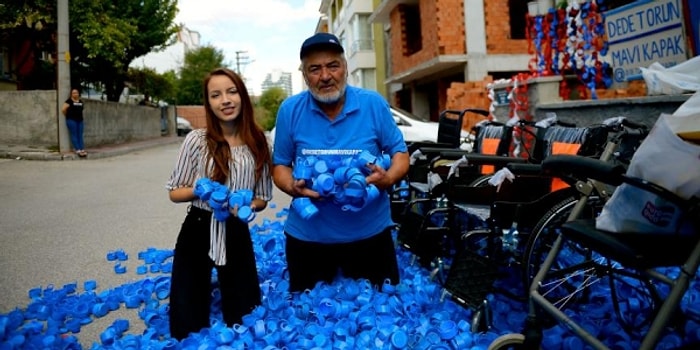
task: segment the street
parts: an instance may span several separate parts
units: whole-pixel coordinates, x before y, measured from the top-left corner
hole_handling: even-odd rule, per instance
[[[138,259],[138,253],[150,247],[173,250],[180,225],[186,213],[187,203],[175,204],[169,200],[164,186],[175,162],[179,145],[177,143],[110,158],[74,161],[50,161],[0,160],[0,198],[0,300],[0,316],[18,308],[25,309],[30,302],[27,291],[38,287],[59,289],[70,283],[77,283],[77,293],[83,293],[84,281],[96,281],[98,292],[143,279],[136,271],[136,267],[144,263]],[[129,334],[141,334],[145,323],[138,318],[138,309],[122,308],[83,326],[78,336],[84,349],[100,341],[100,333],[117,318],[130,319]],[[276,208],[269,207],[258,215],[254,223],[259,223],[265,218],[276,220],[275,215],[289,203],[286,195],[274,189]],[[121,263],[128,268],[125,274],[115,274],[115,262],[106,260],[107,253],[122,248],[128,255],[128,260]]]

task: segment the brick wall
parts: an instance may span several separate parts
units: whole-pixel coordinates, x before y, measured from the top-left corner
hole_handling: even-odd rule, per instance
[[[391,35],[390,46],[392,61],[392,75],[399,73],[441,55],[465,54],[465,41],[463,0],[419,0],[422,49],[410,55],[405,55],[405,45],[406,39],[405,34],[401,29],[405,27],[404,5],[397,6],[390,15],[391,28],[397,28],[397,32],[401,35]]]
[[[421,24],[422,49],[411,55],[405,55],[405,33],[401,30],[404,26],[405,19],[404,12],[405,5],[401,5],[392,10],[390,17],[391,29],[401,33],[391,36],[390,44],[391,56],[393,61],[391,75],[395,75],[441,55],[457,55],[466,53],[465,33],[464,20],[464,0],[419,0]],[[526,54],[528,50],[527,39],[511,39],[511,34],[508,0],[484,0],[484,8],[487,54]]]
[[[486,42],[487,54],[520,54],[527,53],[528,47],[527,39],[511,39],[510,34],[511,31],[510,24],[508,0],[493,0],[491,1],[484,1],[484,5],[486,34]]]
[[[447,105],[446,109],[461,110],[468,108],[477,108],[489,110],[491,101],[488,97],[488,92],[487,85],[493,80],[489,77],[483,81],[460,83],[453,82],[447,91]],[[476,124],[485,118],[474,113],[468,113],[464,116],[463,123],[463,129],[470,130]]]
[[[419,0],[422,49],[410,55],[405,55],[406,37],[403,31],[405,24],[404,5],[400,5],[393,9],[390,15],[392,33],[389,45],[392,61],[390,75],[395,75],[430,61],[441,55],[459,55],[466,54],[466,29],[464,23],[464,0]],[[509,0],[484,0],[484,11],[487,54],[527,54],[528,44],[526,39],[511,39],[511,33],[509,13]],[[456,82],[452,79],[437,79],[438,96],[437,105],[438,111],[431,111],[431,117],[445,109],[483,108],[488,110],[491,103],[486,86],[494,80],[489,76],[482,81]],[[469,129],[477,121],[478,117],[465,117],[465,128]],[[392,98],[394,103],[398,103],[399,95],[395,94]]]
[[[193,128],[197,129],[206,127],[205,111],[203,106],[177,106],[177,114],[182,117],[188,120],[192,124]]]

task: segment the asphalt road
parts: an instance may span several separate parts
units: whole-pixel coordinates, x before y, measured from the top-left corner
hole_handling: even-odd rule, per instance
[[[172,144],[134,152],[116,157],[75,161],[33,161],[0,159],[0,267],[0,314],[6,314],[17,308],[25,309],[30,302],[28,291],[36,287],[46,288],[52,286],[57,289],[67,284],[78,283],[78,293],[82,292],[85,281],[96,281],[98,292],[143,279],[136,271],[136,267],[143,264],[136,256],[149,247],[160,249],[172,249],[181,223],[186,212],[187,204],[175,204],[169,200],[164,186],[175,162],[179,144]],[[99,335],[117,318],[130,319],[129,334],[141,334],[146,326],[138,317],[138,309],[122,308],[83,326],[77,336],[85,349],[100,340]],[[276,214],[289,203],[287,195],[276,190],[273,202],[277,206],[258,213],[255,223],[260,223],[265,218],[276,220]],[[107,253],[122,248],[130,257],[122,264],[128,268],[125,274],[114,273],[115,262],[106,260]]]

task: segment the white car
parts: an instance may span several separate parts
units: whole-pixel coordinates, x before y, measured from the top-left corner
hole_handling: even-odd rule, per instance
[[[438,123],[424,118],[419,117],[401,109],[390,107],[391,112],[398,127],[403,135],[405,142],[437,142],[438,128]],[[268,134],[268,140],[272,147],[274,141],[275,128],[273,127]],[[468,139],[470,136],[469,132],[462,130],[462,139]]]
[[[177,135],[180,136],[184,136],[188,133],[193,130],[193,128],[191,124],[188,120],[183,117],[179,116],[177,116]]]

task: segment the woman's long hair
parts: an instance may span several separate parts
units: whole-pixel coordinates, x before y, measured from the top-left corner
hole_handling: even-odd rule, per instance
[[[204,80],[204,103],[207,128],[206,137],[208,151],[210,160],[213,160],[213,172],[209,177],[223,184],[230,175],[229,162],[231,155],[230,146],[224,138],[220,122],[213,112],[208,100],[208,83],[213,76],[226,76],[230,78],[236,87],[241,98],[240,114],[234,121],[240,137],[250,150],[255,161],[255,170],[256,182],[260,177],[265,166],[271,167],[271,155],[265,134],[255,119],[253,106],[247,89],[243,81],[238,74],[227,68],[217,68],[209,73]]]

